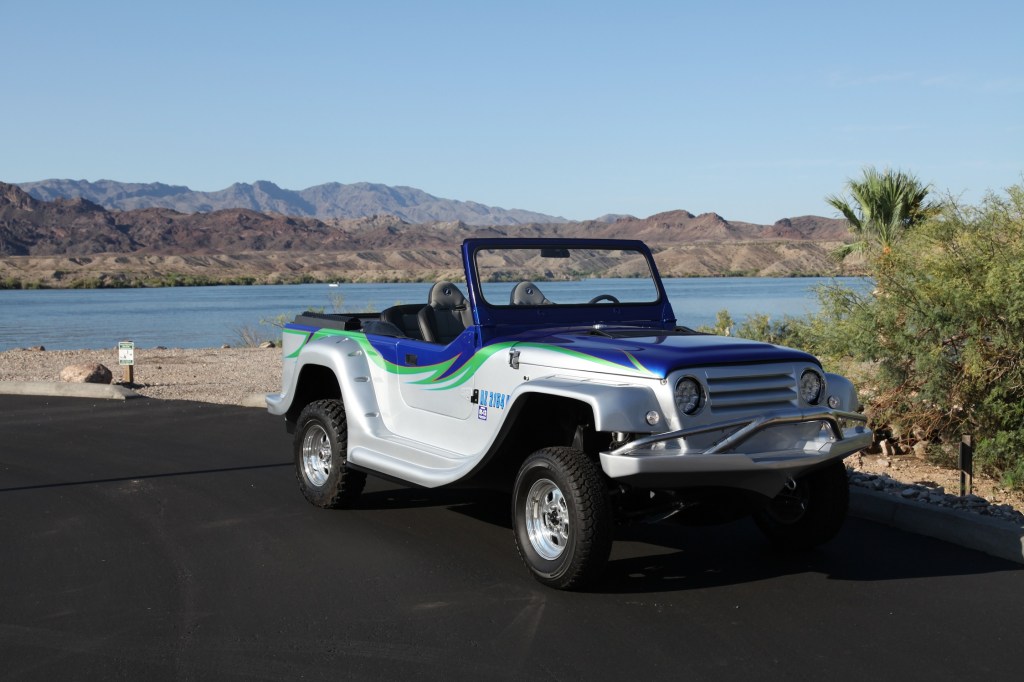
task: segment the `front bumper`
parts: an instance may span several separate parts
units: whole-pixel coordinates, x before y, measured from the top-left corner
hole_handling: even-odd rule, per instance
[[[600,454],[601,467],[612,480],[640,487],[667,489],[702,487],[722,487],[749,490],[771,498],[779,493],[788,481],[830,462],[839,460],[870,445],[874,435],[865,425],[867,418],[860,414],[829,409],[811,410],[792,409],[773,412],[759,417],[751,417],[644,437]],[[806,426],[816,424],[820,426],[815,437],[796,440],[791,447],[759,450],[756,445],[759,441],[776,443],[787,427],[796,427],[806,433]],[[717,441],[701,450],[689,450],[686,441],[716,432],[723,434]],[[775,430],[775,437],[767,440],[761,438],[770,430]]]

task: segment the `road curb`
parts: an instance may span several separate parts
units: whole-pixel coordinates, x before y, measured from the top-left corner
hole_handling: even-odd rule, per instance
[[[902,530],[939,539],[1024,565],[1024,526],[1008,521],[942,507],[919,501],[903,499],[890,494],[851,486],[850,505],[850,515],[898,528]]]
[[[63,397],[76,397],[117,400],[123,400],[142,397],[137,393],[120,385],[85,383],[53,382],[21,382],[1,381],[0,386],[0,394]]]

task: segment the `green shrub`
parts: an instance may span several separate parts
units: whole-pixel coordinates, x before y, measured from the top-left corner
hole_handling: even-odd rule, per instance
[[[876,370],[877,393],[871,403],[873,421],[891,426],[896,434],[926,440],[956,442],[963,433],[975,434],[976,460],[983,471],[1004,476],[1008,483],[1024,486],[1024,286],[1024,186],[1009,187],[1005,196],[989,195],[978,207],[962,206],[949,199],[937,215],[915,227],[889,250],[876,253],[872,259],[876,290],[868,295],[833,288],[822,293],[822,309],[813,325],[813,343],[820,354],[872,363]]]

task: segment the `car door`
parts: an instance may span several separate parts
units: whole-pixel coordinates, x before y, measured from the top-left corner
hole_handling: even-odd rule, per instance
[[[476,407],[472,401],[474,386],[472,360],[475,350],[473,329],[468,329],[448,345],[435,344],[416,339],[398,339],[397,344],[396,373],[399,392],[405,405],[414,412],[427,413],[418,415],[421,419],[429,415],[437,415],[463,421],[470,417]]]

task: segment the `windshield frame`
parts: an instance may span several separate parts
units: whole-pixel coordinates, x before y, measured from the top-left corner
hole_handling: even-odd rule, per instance
[[[590,242],[556,247],[505,245],[477,248],[474,252],[474,266],[480,286],[481,299],[493,308],[513,307],[611,305],[652,305],[658,303],[660,295],[647,252],[638,248],[623,248],[619,243],[613,248],[596,248]],[[482,259],[493,260],[496,256],[500,262],[485,264]]]
[[[465,240],[462,246],[464,266],[466,270],[469,295],[476,321],[482,327],[594,326],[599,324],[604,325],[668,329],[674,328],[676,320],[664,288],[653,256],[649,248],[640,240],[549,238],[483,238]],[[531,249],[581,249],[635,251],[644,257],[656,292],[656,298],[651,301],[614,304],[604,303],[577,303],[554,305],[513,305],[503,302],[491,302],[483,294],[483,287],[477,265],[477,253],[482,250],[501,249]]]

